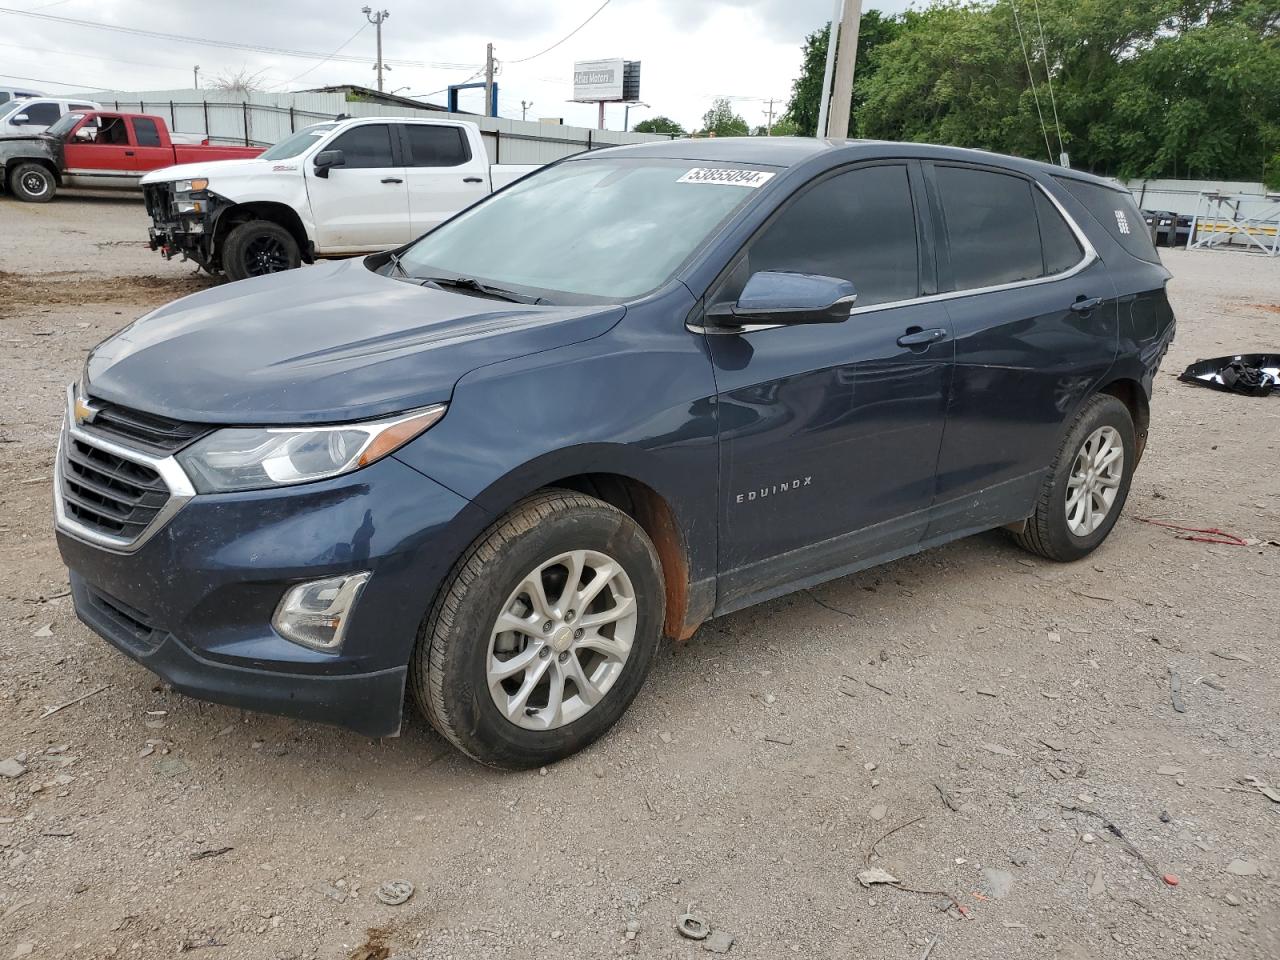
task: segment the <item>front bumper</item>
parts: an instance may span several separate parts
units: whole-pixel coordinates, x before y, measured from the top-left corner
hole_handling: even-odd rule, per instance
[[[407,666],[423,619],[452,564],[487,521],[480,509],[393,457],[334,480],[263,491],[193,496],[137,548],[127,552],[88,542],[60,524],[56,542],[70,572],[76,615],[113,645],[188,695],[229,705],[343,726],[370,736],[394,735],[400,727]],[[271,627],[271,617],[284,592],[295,583],[366,569],[372,574],[352,613],[342,647],[334,654],[288,642]]]
[[[185,260],[193,260],[206,269],[213,269],[211,239],[213,235],[216,211],[225,205],[217,195],[209,194],[202,214],[178,215],[173,208],[174,197],[171,183],[145,184],[143,188],[145,207],[153,222],[148,231],[150,249],[160,251],[168,260],[179,254]]]

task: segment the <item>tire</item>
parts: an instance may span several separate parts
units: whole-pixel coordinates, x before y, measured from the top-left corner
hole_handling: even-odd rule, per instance
[[[295,238],[286,228],[275,222],[263,220],[252,220],[234,227],[225,238],[221,258],[223,270],[229,279],[235,281],[297,268],[301,262],[300,248]]]
[[[1088,400],[1068,430],[1038,496],[1035,512],[1014,539],[1025,549],[1048,559],[1063,562],[1077,560],[1089,554],[1105,540],[1117,521],[1127,498],[1136,461],[1136,446],[1133,422],[1127,407],[1115,397],[1099,393]],[[1105,458],[1099,445],[1105,443],[1122,451],[1122,463],[1097,470],[1084,470],[1085,444]],[[1091,510],[1104,502],[1107,506],[1099,519],[1079,521],[1081,508]],[[1068,500],[1078,488],[1078,477],[1086,473],[1084,491],[1071,504]],[[1111,490],[1109,504],[1104,500]]]
[[[599,499],[567,490],[552,490],[526,498],[486,530],[458,561],[421,628],[410,666],[410,683],[421,711],[441,734],[470,757],[487,765],[514,769],[544,766],[577,752],[605,733],[623,714],[639,690],[659,650],[665,613],[665,588],[656,549],[634,519]],[[595,577],[608,570],[601,557],[620,567],[585,610],[572,612],[559,604],[569,569],[567,563],[542,567],[567,554],[582,555],[579,598],[587,594]],[[550,632],[524,588],[537,575],[557,623]],[[523,618],[529,629],[499,633],[499,614]],[[626,607],[629,592],[631,615],[594,627],[590,622]],[[506,663],[529,663],[529,667],[496,682],[490,670],[506,671]],[[575,666],[593,693],[590,697],[574,682]],[[627,649],[619,662],[596,650],[596,646],[616,652]],[[553,702],[552,690],[558,681],[562,696]],[[499,709],[500,696],[508,710]]]
[[[41,164],[29,162],[18,165],[11,173],[9,179],[9,188],[12,194],[20,200],[33,203],[43,203],[51,201],[57,193],[57,183],[55,175],[46,167]]]

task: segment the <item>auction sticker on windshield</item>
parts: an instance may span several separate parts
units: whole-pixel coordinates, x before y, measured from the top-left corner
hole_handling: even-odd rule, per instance
[[[706,183],[732,185],[754,188],[758,188],[774,176],[774,173],[743,169],[709,168],[692,168],[676,181],[680,183]]]

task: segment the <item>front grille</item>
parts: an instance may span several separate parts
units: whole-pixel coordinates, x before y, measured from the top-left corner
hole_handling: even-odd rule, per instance
[[[147,212],[156,223],[168,222],[172,217],[171,212],[172,190],[170,182],[151,184],[143,186],[144,201]]]
[[[64,438],[60,497],[67,516],[91,530],[130,542],[139,537],[169,500],[170,491],[158,472],[150,467],[116,455],[73,435]]]
[[[209,432],[210,428],[99,401],[93,401],[97,411],[91,423],[84,424],[81,429],[91,433],[100,433],[108,439],[139,447],[147,451],[164,455],[176,452]]]

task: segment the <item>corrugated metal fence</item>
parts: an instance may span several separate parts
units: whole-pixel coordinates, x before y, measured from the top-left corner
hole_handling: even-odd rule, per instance
[[[1197,211],[1200,196],[1205,193],[1215,193],[1248,197],[1240,203],[1240,217],[1256,216],[1267,208],[1275,206],[1276,200],[1267,200],[1265,186],[1259,182],[1159,179],[1129,181],[1124,184],[1133,194],[1141,209],[1148,210],[1169,211],[1183,215],[1194,215]]]
[[[342,93],[229,93],[192,89],[146,91],[101,91],[85,95],[109,109],[155,114],[164,118],[174,132],[205,135],[214,143],[268,146],[310,124],[343,116],[392,116],[467,120],[479,125],[492,163],[542,164],[585,150],[606,146],[668,139],[664,136],[592,129],[350,101]]]

